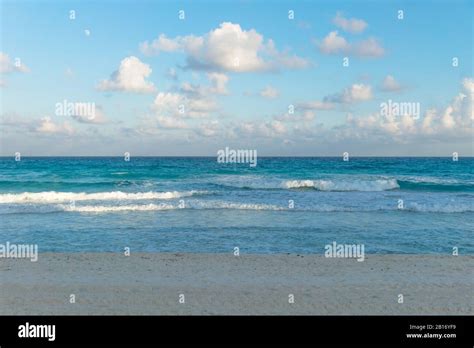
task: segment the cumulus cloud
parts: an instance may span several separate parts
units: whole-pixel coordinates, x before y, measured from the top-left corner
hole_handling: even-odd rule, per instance
[[[95,106],[93,115],[75,114],[71,115],[72,118],[76,121],[80,123],[93,124],[103,124],[107,122],[107,119],[103,110],[101,106]]]
[[[24,73],[29,72],[29,68],[19,60],[17,60],[13,61],[6,53],[2,52],[0,52],[0,73],[3,74],[15,72],[19,72]]]
[[[260,91],[259,95],[265,98],[272,99],[278,98],[279,94],[278,90],[271,86],[267,86],[262,90]]]
[[[150,75],[152,71],[149,65],[142,62],[136,57],[131,56],[123,59],[120,64],[118,70],[113,73],[108,80],[101,81],[97,87],[99,90],[106,91],[119,91],[139,93],[151,93],[156,90],[154,84],[146,80]]]
[[[196,130],[196,133],[204,137],[213,137],[219,134],[221,130],[219,122],[217,120],[213,120],[201,124]]]
[[[210,86],[204,86],[192,84],[188,82],[182,83],[180,90],[182,93],[190,97],[197,98],[207,98],[211,96],[218,95],[228,95],[227,86],[229,79],[225,74],[212,72],[214,73],[208,73],[207,77],[210,83]]]
[[[303,112],[299,113],[294,113],[292,114],[286,113],[282,115],[276,116],[275,119],[282,122],[301,122],[305,123],[310,122],[314,120],[316,116],[315,112],[311,110],[304,110]]]
[[[189,97],[185,95],[177,93],[167,93],[159,92],[153,103],[152,108],[158,119],[172,121],[167,118],[181,119],[192,118],[200,118],[207,117],[209,113],[214,111],[217,109],[217,105],[214,100],[197,97]],[[176,123],[176,124],[183,125],[182,121]]]
[[[228,22],[222,22],[219,27],[202,36],[191,35],[168,38],[163,34],[151,42],[144,42],[140,44],[141,52],[147,55],[153,55],[162,52],[185,52],[187,61],[187,67],[191,69],[201,69],[215,71],[245,72],[274,70],[282,68],[296,69],[308,67],[309,63],[306,59],[277,50],[274,43],[271,39],[265,40],[263,36],[253,29],[243,30],[240,25]]]
[[[30,71],[30,69],[23,63],[19,60],[15,59],[14,61],[5,53],[4,52],[0,52],[0,74],[3,75],[14,73],[16,72],[21,73],[26,73]],[[8,87],[7,86],[7,81],[1,78],[0,81],[0,88]]]
[[[384,55],[385,51],[384,49],[377,40],[373,38],[370,38],[365,40],[354,43],[351,48],[350,52],[356,56],[367,57],[380,57]]]
[[[357,56],[362,57],[380,57],[384,55],[385,51],[379,42],[375,39],[371,38],[353,43],[349,43],[345,38],[339,35],[338,31],[332,31],[318,44],[320,52],[324,54],[332,55],[339,54],[344,54]]]
[[[161,51],[166,52],[171,52],[176,51],[181,48],[181,43],[177,40],[167,38],[165,34],[160,34],[158,38],[154,40],[150,43],[146,42],[142,43],[140,46],[141,51],[146,55],[150,55],[157,54]]]
[[[164,116],[160,115],[155,118],[160,128],[171,129],[184,129],[188,128],[188,127],[187,123],[183,120],[175,117],[169,116]]]
[[[207,76],[210,83],[209,86],[195,85],[188,82],[184,82],[179,89],[179,93],[173,92],[161,92],[157,94],[151,107],[159,127],[169,129],[184,129],[189,127],[185,120],[190,119],[207,118],[212,113],[216,111],[218,107],[215,96],[220,95],[224,95],[228,93],[227,88],[228,77],[224,74],[220,73],[209,73]],[[202,134],[210,134],[204,129],[202,129]]]
[[[340,12],[338,12],[333,20],[333,23],[338,27],[345,31],[355,34],[361,33],[362,32],[366,29],[368,25],[364,20],[353,18],[348,19],[343,16]]]
[[[398,116],[386,115],[379,113],[375,113],[366,117],[358,117],[348,116],[346,125],[340,129],[346,136],[351,137],[357,136],[367,138],[374,138],[378,136],[399,141],[406,141],[411,138],[419,140],[422,137],[430,137],[438,140],[442,138],[468,138],[474,136],[473,132],[472,123],[474,120],[473,112],[474,82],[472,78],[467,78],[462,81],[462,91],[454,98],[450,104],[443,109],[430,109],[426,110],[422,118],[418,120],[409,115]]]
[[[402,87],[398,81],[391,75],[387,75],[382,82],[380,89],[385,92],[397,92],[402,90]]]
[[[409,115],[395,116],[383,113],[379,110],[367,116],[356,116],[349,114],[342,124],[329,128],[315,122],[317,109],[327,110],[335,105],[328,102],[308,102],[305,109],[298,105],[294,113],[275,116],[269,120],[256,120],[238,123],[231,121],[227,123],[214,119],[192,119],[180,116],[164,115],[153,116],[153,125],[165,129],[184,130],[188,132],[187,136],[196,136],[206,138],[219,137],[219,139],[244,139],[248,141],[266,142],[275,140],[287,143],[300,144],[304,142],[323,144],[358,144],[362,146],[372,146],[377,143],[386,146],[401,144],[415,144],[455,140],[470,141],[472,134],[474,80],[471,78],[463,80],[461,92],[445,107],[441,109],[427,109],[418,120]],[[355,84],[343,90],[339,95],[338,102],[352,102],[362,100],[366,100],[371,97],[370,86]],[[157,99],[156,104],[162,106],[176,105],[180,100],[180,96],[173,93],[163,94]],[[145,129],[144,133],[157,135],[158,128]]]
[[[325,54],[335,54],[344,53],[349,51],[350,46],[346,39],[338,35],[338,31],[332,31],[323,39],[319,46],[321,52]]]
[[[363,84],[353,84],[352,86],[345,88],[342,92],[332,95],[325,97],[324,103],[351,103],[370,100],[373,98],[371,86]]]
[[[68,135],[72,135],[74,133],[74,129],[68,122],[58,123],[54,123],[51,119],[50,117],[43,117],[40,121],[38,126],[35,129],[36,132],[46,134]]]
[[[288,132],[287,128],[283,122],[279,120],[271,120],[273,121],[249,122],[244,122],[235,127],[236,128],[232,131],[236,134],[243,137],[251,137],[274,138],[279,138],[284,136]]]

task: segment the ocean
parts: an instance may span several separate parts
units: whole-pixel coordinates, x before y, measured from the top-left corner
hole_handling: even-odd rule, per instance
[[[351,157],[349,161],[328,157],[259,157],[257,166],[218,163],[214,157],[131,157],[129,162],[120,157],[23,157],[19,162],[12,157],[0,157],[0,243],[37,244],[40,252],[122,252],[126,246],[133,252],[169,252],[232,253],[237,246],[241,254],[250,253],[268,254],[278,253],[323,254],[325,246],[334,242],[341,244],[363,244],[367,254],[451,254],[455,246],[461,254],[474,254],[474,158],[405,158]]]

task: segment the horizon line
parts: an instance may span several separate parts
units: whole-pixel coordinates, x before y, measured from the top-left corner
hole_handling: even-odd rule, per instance
[[[21,155],[21,158],[69,158],[73,157],[78,158],[123,158],[123,155],[50,155],[52,156],[44,155]],[[134,155],[129,158],[214,158],[218,155],[209,156],[211,155]],[[353,156],[349,155],[349,158],[451,158],[454,156],[362,156]],[[281,156],[269,155],[267,156],[257,156],[260,158],[341,158],[344,156],[332,156],[328,155],[312,156],[299,155],[291,156]],[[7,155],[9,156],[0,155],[0,158],[15,158],[15,155]],[[458,156],[458,158],[474,158],[474,156]]]

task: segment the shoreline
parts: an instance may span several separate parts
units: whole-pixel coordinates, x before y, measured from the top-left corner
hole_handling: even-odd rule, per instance
[[[332,258],[311,254],[242,254],[238,257],[231,254],[163,253],[133,253],[129,256],[116,253],[40,253],[36,263],[26,259],[0,259],[0,315],[459,315],[474,314],[474,255],[453,256],[447,255],[366,254],[363,263],[354,259]],[[399,294],[403,294],[403,303],[399,303]],[[72,293],[75,297],[75,303],[70,303]]]

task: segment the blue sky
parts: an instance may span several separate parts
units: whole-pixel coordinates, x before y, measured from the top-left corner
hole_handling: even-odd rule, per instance
[[[215,155],[216,151],[226,147],[257,149],[260,155],[339,155],[346,151],[354,155],[424,155],[447,156],[455,152],[472,157],[473,40],[472,1],[450,1],[93,1],[1,1],[0,79],[2,135],[0,155],[11,155],[18,151],[25,155],[120,155],[127,151],[137,155]],[[381,104],[390,100],[397,103],[417,103],[421,115],[382,115]],[[57,104],[65,102],[94,104],[94,116],[57,114]],[[179,18],[179,10],[184,10],[185,20]],[[344,57],[349,58],[349,66],[342,65]],[[397,18],[399,9],[403,11],[403,19]],[[70,10],[75,11],[75,19],[70,19]],[[289,18],[289,10],[294,11],[294,18]],[[451,64],[455,56],[459,66]]]

